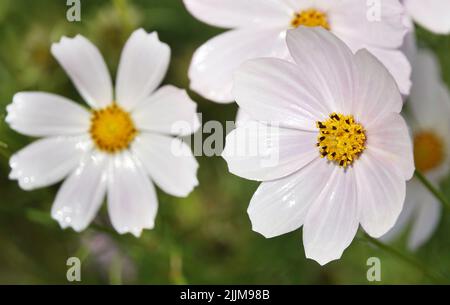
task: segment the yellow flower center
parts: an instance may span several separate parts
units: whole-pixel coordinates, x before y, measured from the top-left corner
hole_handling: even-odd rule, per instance
[[[424,132],[417,133],[414,137],[414,158],[415,164],[417,169],[423,172],[426,172],[435,168],[441,164],[444,159],[445,155],[444,146],[442,141],[435,133],[428,131],[422,131]]]
[[[322,158],[326,158],[331,161],[335,162],[340,166],[345,168],[353,163],[353,162],[365,149],[366,136],[364,128],[360,124],[356,123],[352,115],[344,115],[335,113],[331,113],[328,120],[316,123],[319,132],[317,145]]]
[[[291,26],[295,28],[300,26],[315,27],[320,26],[330,31],[330,26],[328,20],[327,14],[319,10],[313,9],[308,9],[300,12],[296,13],[291,21]]]
[[[137,131],[131,118],[130,114],[115,104],[102,109],[94,111],[91,118],[91,124],[90,133],[92,138],[98,149],[110,153],[114,153],[126,149],[136,136]]]

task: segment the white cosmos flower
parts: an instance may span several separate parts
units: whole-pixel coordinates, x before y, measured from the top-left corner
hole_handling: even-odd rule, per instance
[[[52,208],[52,216],[63,228],[70,227],[77,231],[85,229],[94,218],[106,195],[108,200],[108,211],[113,226],[121,234],[129,232],[139,237],[142,230],[153,228],[158,204],[153,182],[167,193],[182,197],[187,196],[197,184],[196,173],[198,165],[189,148],[178,139],[172,137],[192,134],[199,126],[195,104],[184,91],[169,85],[157,89],[164,77],[170,61],[170,48],[160,41],[156,33],[149,34],[140,29],[133,33],[124,47],[119,64],[114,97],[112,82],[106,65],[98,49],[84,37],[79,35],[74,38],[63,37],[60,42],[52,45],[51,51],[71,79],[91,110],[61,96],[40,92],[21,92],[16,94],[7,109],[8,113],[6,120],[13,129],[28,136],[43,137],[15,154],[10,161],[11,170],[10,179],[16,179],[23,189],[30,190],[50,185],[65,179],[57,195]],[[186,129],[173,130],[173,124],[180,121],[185,122]]]
[[[414,21],[426,29],[432,32],[439,34],[450,34],[450,0],[403,0],[406,10],[408,14]]]
[[[413,84],[408,104],[411,113],[410,124],[413,130],[415,163],[418,170],[422,172],[434,186],[438,188],[441,181],[448,173],[450,169],[450,95],[448,89],[441,79],[441,72],[436,58],[430,51],[419,50],[416,54],[413,64]],[[382,238],[386,240],[391,240],[405,230],[407,226],[411,224],[411,230],[408,240],[408,247],[413,251],[422,245],[431,237],[438,225],[441,214],[441,203],[414,177],[407,185],[405,207],[395,227]]]
[[[362,0],[197,0],[182,0],[190,13],[200,20],[214,26],[233,29],[211,39],[199,48],[194,54],[189,71],[190,85],[192,89],[208,99],[221,103],[233,102],[232,87],[233,72],[246,60],[263,57],[275,57],[290,60],[285,40],[286,30],[303,25],[308,26],[321,26],[328,29],[342,40],[355,52],[365,47],[382,62],[394,76],[403,94],[409,94],[411,67],[405,56],[399,49],[402,44],[407,28],[403,23],[404,9],[399,0],[382,0],[371,3]]]
[[[411,140],[405,122],[399,114],[402,108],[402,99],[395,81],[383,65],[366,50],[360,50],[355,54],[337,37],[322,28],[301,28],[287,32],[287,44],[295,63],[279,59],[256,59],[246,62],[235,74],[234,94],[239,105],[253,120],[238,127],[227,136],[224,156],[232,173],[245,178],[262,182],[251,200],[248,210],[253,230],[269,238],[290,232],[303,226],[303,240],[306,256],[315,260],[322,265],[339,258],[352,241],[360,224],[367,233],[374,237],[380,237],[393,227],[401,211],[405,197],[405,181],[413,177],[414,167]],[[258,147],[257,153],[234,153],[245,145]],[[275,155],[277,159],[271,159],[271,155]]]

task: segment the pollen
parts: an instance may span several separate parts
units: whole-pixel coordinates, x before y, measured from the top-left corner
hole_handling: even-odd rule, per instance
[[[313,9],[308,9],[300,12],[296,13],[291,21],[291,26],[295,28],[300,27],[298,26],[316,27],[320,26],[330,31],[330,26],[328,20],[327,14],[319,10]]]
[[[434,132],[430,131],[424,131],[417,133],[414,137],[414,159],[416,168],[422,172],[426,172],[432,170],[441,165],[444,160],[445,156],[445,152],[443,143],[440,137],[437,136]]]
[[[316,125],[319,130],[318,141],[317,145],[321,156],[322,157],[334,162],[340,166],[345,168],[353,163],[365,149],[366,137],[364,127],[355,121],[353,115],[344,115],[336,113],[332,113],[327,120],[321,122],[317,122]]]
[[[90,134],[97,148],[102,151],[113,153],[126,149],[134,139],[137,133],[137,129],[135,127],[130,114],[114,103],[110,106],[99,110],[96,110],[92,113],[91,120]]]

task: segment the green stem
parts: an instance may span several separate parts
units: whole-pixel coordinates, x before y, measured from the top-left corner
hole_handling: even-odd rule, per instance
[[[369,243],[386,252],[394,256],[413,267],[418,270],[424,275],[430,279],[433,283],[439,284],[448,283],[448,280],[439,273],[430,270],[424,266],[417,260],[386,244],[372,237],[365,233],[364,234],[363,239]]]
[[[115,255],[110,265],[109,274],[109,283],[112,285],[121,285],[122,283],[122,274],[123,268],[121,256]]]
[[[125,28],[127,33],[125,34],[128,35],[132,30],[132,24],[130,20],[129,8],[128,5],[127,0],[113,0],[114,7],[115,7],[121,19],[122,24],[124,28]]]
[[[450,203],[445,195],[430,182],[420,171],[416,170],[415,172],[415,176],[432,194],[440,201],[444,208],[450,211]]]
[[[0,156],[8,160],[10,159],[11,155],[10,151],[7,149],[9,148],[7,144],[1,141],[0,142]]]
[[[8,160],[10,157],[10,155],[7,151],[0,147],[0,155],[4,158]]]

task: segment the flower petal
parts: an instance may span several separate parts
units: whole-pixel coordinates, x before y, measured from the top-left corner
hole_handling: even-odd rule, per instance
[[[367,49],[382,62],[394,77],[399,87],[401,92],[405,95],[409,94],[411,83],[410,79],[411,73],[411,67],[409,62],[404,54],[399,49],[403,43],[406,34],[410,28],[405,20],[407,19],[404,8],[398,0],[375,1],[369,2],[354,0],[348,1],[336,1],[335,9],[330,9],[330,21],[332,32],[345,42],[354,53],[362,49]]]
[[[189,70],[190,88],[200,94],[204,97],[219,103],[231,103],[234,99],[232,92],[233,82],[233,73],[245,60],[261,57],[267,57],[288,58],[288,53],[285,41],[284,28],[263,29],[253,28],[228,31],[213,38],[201,46],[194,54]]]
[[[397,48],[401,46],[405,35],[408,30],[404,23],[405,11],[399,0],[366,1],[351,0],[349,1],[336,1],[334,8],[330,9],[330,22],[332,32],[345,41],[358,41],[359,48],[372,46],[387,49]]]
[[[366,50],[359,50],[356,54],[357,73],[355,95],[352,112],[357,120],[362,123],[365,129],[369,130],[371,126],[379,120],[392,113],[398,113],[402,110],[403,102],[399,90],[392,76],[378,60]]]
[[[276,179],[284,177],[302,168],[320,155],[316,146],[317,138],[317,132],[309,132],[266,125],[253,121],[246,124],[239,126],[228,135],[226,139],[226,145],[222,155],[227,162],[230,172],[241,177],[252,180],[263,181]]]
[[[311,83],[316,92],[316,96],[320,95],[321,99],[319,102],[327,105],[327,108],[333,112],[349,113],[351,109],[351,102],[353,99],[354,73],[354,55],[344,42],[340,40],[330,32],[320,27],[314,28],[301,27],[287,32],[287,44],[291,55],[295,61],[301,74]]]
[[[415,178],[406,183],[406,196],[404,205],[401,213],[398,219],[393,227],[385,234],[380,238],[381,241],[386,242],[390,242],[399,237],[407,228],[410,224],[415,213],[417,208],[417,199],[420,195],[423,190]]]
[[[405,179],[403,174],[392,163],[377,159],[368,147],[357,161],[356,160],[353,166],[357,183],[358,193],[358,202],[360,206],[360,222],[365,231],[370,235],[377,238],[383,235],[393,227],[399,216],[402,209],[405,198]]]
[[[328,12],[328,13],[332,10],[334,10],[336,6],[342,5],[341,3],[342,1],[319,0],[318,0],[281,0],[281,2],[285,2],[291,9],[292,11],[296,13],[307,10],[313,8],[314,8],[323,12]]]
[[[410,62],[408,58],[403,51],[399,50],[395,50],[378,48],[367,48],[370,52],[373,55],[380,61],[393,77],[397,84],[398,88],[403,95],[409,95],[412,85],[411,77],[412,69]]]
[[[117,103],[127,110],[131,110],[140,102],[147,97],[159,86],[166,74],[170,60],[170,47],[166,44],[160,41],[156,32],[146,33],[142,28],[132,33],[123,49],[118,70],[116,85],[116,95]]]
[[[235,1],[223,0],[183,0],[186,7],[189,12],[198,19],[210,25],[227,28],[242,27],[256,25],[262,26],[279,25],[288,27],[292,13],[290,8],[282,3],[284,1],[258,0]]]
[[[330,164],[321,158],[317,158],[302,169],[289,176],[279,179],[262,183],[254,194],[247,211],[251,221],[253,230],[261,234],[267,238],[278,236],[290,232],[299,228],[303,224],[309,208],[327,183],[328,179],[335,166]]]
[[[106,189],[106,174],[107,156],[97,152],[93,152],[85,155],[79,166],[65,181],[59,190],[52,208],[52,217],[57,220],[62,228],[72,227],[76,231],[81,231],[85,229],[94,218],[98,211],[103,201]]]
[[[413,18],[415,21],[425,28],[435,33],[440,34],[450,34],[450,20],[449,16],[450,8],[450,1],[434,0],[430,0],[426,1],[420,0],[404,0],[404,4],[408,12]]]
[[[303,231],[303,240],[306,257],[317,261],[320,265],[324,265],[333,260],[339,259],[342,255],[343,251],[349,246],[356,234],[359,225],[358,216],[357,188],[353,171],[351,169],[345,170],[334,165],[334,171],[328,178],[328,182],[321,190],[320,194],[309,209],[305,221]]]
[[[271,58],[249,60],[244,64],[235,72],[234,93],[238,105],[249,115],[251,119],[276,124],[282,127],[313,131],[317,131],[316,125],[316,121],[321,120],[326,117],[333,111],[334,107],[325,104],[319,88],[310,82],[309,76],[303,72],[294,64],[283,60]]]
[[[79,163],[82,157],[92,146],[90,139],[86,136],[82,137],[58,137],[41,139],[27,146],[15,154],[10,158],[10,162],[11,169],[10,178],[18,180],[19,184],[22,189],[29,190],[51,185],[58,182],[68,175]]]
[[[198,185],[196,174],[198,168],[198,164],[191,151],[190,147],[179,139],[156,134],[147,133],[143,133],[136,138],[131,148],[134,156],[140,160],[152,180],[165,192],[178,197],[187,197],[194,187]]]
[[[410,63],[410,65],[413,65],[413,62],[418,51],[418,48],[416,34],[416,30],[412,21],[410,17],[406,15],[405,19],[405,23],[408,27],[408,31],[406,35],[402,46],[400,49],[404,54]]]
[[[59,43],[54,43],[51,48],[52,54],[64,69],[76,87],[79,93],[90,106],[94,108],[102,108],[110,104],[113,100],[112,81],[108,69],[104,60],[98,49],[88,40],[80,34],[72,38],[63,37]]]
[[[143,229],[152,229],[154,226],[154,220],[156,216],[158,204],[155,190],[153,185],[141,167],[128,151],[115,156],[110,164],[108,183],[108,210],[112,224],[119,234],[131,233],[137,237],[139,237]]]
[[[184,136],[192,134],[201,126],[196,112],[197,104],[190,99],[185,90],[179,89],[173,86],[166,85],[144,100],[136,107],[132,113],[132,117],[138,128],[147,131],[180,136]]]
[[[399,114],[393,113],[371,125],[370,129],[366,130],[367,140],[367,147],[369,147],[372,152],[376,153],[380,160],[385,160],[385,161],[395,165],[403,174],[405,180],[409,180],[413,176],[415,168],[412,143],[408,128],[403,118]]]
[[[415,251],[430,239],[437,228],[442,214],[442,207],[440,202],[426,189],[421,185],[419,185],[420,194],[416,200],[417,201],[415,215],[413,222],[412,229],[408,241],[408,249]]]
[[[381,240],[388,242],[399,236],[406,228],[412,224],[408,239],[408,248],[412,251],[416,250],[429,240],[437,228],[442,214],[440,202],[428,191],[418,179],[413,179],[406,184],[406,197],[404,207],[394,227],[386,234],[382,236]],[[432,182],[435,187],[439,187],[439,185],[432,181]]]
[[[236,126],[243,125],[251,121],[251,117],[246,112],[241,109],[243,108],[238,108],[235,121]]]
[[[64,135],[78,135],[88,132],[90,124],[90,115],[88,111],[74,102],[58,95],[40,92],[21,92],[14,95],[12,103],[7,106],[7,116],[5,120],[10,126],[14,130],[25,135],[38,137]]]

